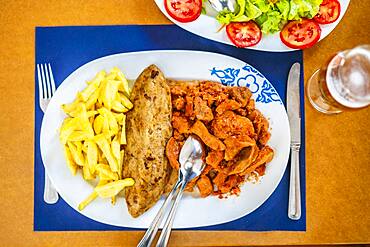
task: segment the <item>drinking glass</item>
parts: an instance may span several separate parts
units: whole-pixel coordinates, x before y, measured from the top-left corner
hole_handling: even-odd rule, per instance
[[[362,45],[351,49],[339,52],[332,58],[328,64],[315,72],[308,81],[306,90],[309,101],[315,109],[323,113],[330,114],[334,114],[353,109],[360,109],[370,105],[370,45]]]

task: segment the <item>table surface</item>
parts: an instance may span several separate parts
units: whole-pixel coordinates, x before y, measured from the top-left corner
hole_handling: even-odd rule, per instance
[[[46,0],[32,1],[2,1],[0,16],[0,66],[4,72],[0,74],[0,101],[2,117],[0,121],[0,162],[3,167],[0,171],[0,204],[3,208],[0,212],[0,243],[6,243],[10,246],[19,245],[35,245],[33,246],[78,244],[85,245],[125,245],[134,246],[142,236],[143,232],[33,232],[33,173],[34,121],[34,49],[35,26],[92,25],[136,24],[167,24],[171,23],[160,13],[152,0],[108,0],[104,1]],[[348,112],[334,116],[328,116],[317,112],[307,102],[305,106],[306,114],[306,135],[307,212],[307,232],[211,232],[177,231],[172,234],[170,243],[174,245],[201,246],[231,245],[316,244],[350,243],[370,243],[370,218],[367,214],[370,210],[370,127],[370,107],[359,111]],[[352,0],[344,18],[333,32],[324,40],[310,49],[304,51],[305,81],[321,65],[325,63],[335,52],[361,44],[370,43],[368,12],[370,8],[370,1]]]

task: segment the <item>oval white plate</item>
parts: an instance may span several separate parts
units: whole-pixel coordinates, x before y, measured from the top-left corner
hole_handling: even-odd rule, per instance
[[[174,23],[180,27],[190,32],[205,38],[209,39],[226,44],[233,45],[230,41],[224,29],[217,33],[221,26],[214,17],[215,13],[211,13],[210,15],[202,15],[196,20],[192,22],[188,23],[182,23],[175,20],[170,16],[167,13],[164,6],[164,0],[154,0],[157,5],[163,14]],[[288,47],[283,44],[280,39],[279,32],[278,33],[266,35],[264,33],[261,40],[257,45],[247,48],[258,50],[282,52],[295,50]],[[341,7],[341,12],[340,16],[337,21],[333,23],[325,25],[320,25],[322,31],[320,40],[324,39],[329,33],[333,31],[336,26],[340,21],[344,15],[348,7],[350,0],[339,0]],[[206,13],[213,12],[207,1],[207,9],[211,10]]]
[[[248,214],[260,206],[274,191],[282,177],[286,167],[289,154],[290,132],[287,114],[279,96],[271,85],[262,74],[246,63],[231,57],[212,53],[193,51],[149,51],[118,54],[105,57],[92,61],[82,66],[67,77],[57,90],[48,107],[42,122],[40,140],[41,154],[45,168],[57,190],[66,202],[76,210],[79,203],[93,191],[93,186],[82,179],[81,173],[73,177],[67,167],[58,135],[58,131],[65,116],[60,107],[64,103],[68,103],[74,100],[76,93],[86,86],[85,82],[93,78],[99,70],[109,70],[115,66],[119,67],[129,79],[135,79],[149,64],[156,64],[164,73],[167,78],[182,79],[203,79],[221,81],[225,84],[232,85],[248,86],[251,90],[256,101],[256,107],[269,119],[271,128],[271,137],[269,144],[275,151],[274,158],[267,167],[266,174],[258,184],[247,183],[242,187],[242,191],[239,197],[232,196],[227,199],[218,199],[217,197],[197,198],[190,194],[183,197],[174,223],[174,228],[183,228],[207,226],[231,221]],[[111,206],[110,199],[98,199],[85,208],[81,213],[94,220],[111,225],[129,227],[144,228],[148,227],[162,203],[163,199],[147,212],[138,218],[134,219],[129,215],[124,198],[119,198],[115,206]]]

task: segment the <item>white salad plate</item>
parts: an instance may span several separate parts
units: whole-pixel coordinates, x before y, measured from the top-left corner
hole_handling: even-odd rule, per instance
[[[256,106],[270,122],[271,138],[268,143],[275,152],[273,160],[267,165],[266,174],[256,183],[246,182],[241,188],[240,196],[230,196],[226,199],[220,199],[214,195],[204,198],[191,194],[185,194],[180,204],[174,223],[174,228],[186,228],[208,226],[232,221],[251,213],[265,202],[277,187],[285,171],[289,156],[290,132],[287,114],[281,99],[272,85],[262,74],[250,65],[240,60],[227,56],[214,53],[195,51],[167,50],[169,51],[148,51],[116,54],[94,60],[82,66],[69,75],[58,88],[51,100],[43,119],[40,137],[40,144],[42,160],[51,180],[61,197],[73,208],[78,211],[78,204],[88,196],[94,189],[93,185],[83,179],[80,172],[73,176],[67,166],[63,153],[63,148],[59,141],[59,129],[66,116],[61,109],[62,104],[72,102],[75,98],[77,93],[86,87],[86,81],[90,80],[101,70],[109,71],[112,67],[119,67],[129,79],[135,80],[146,67],[155,63],[163,72],[167,78],[197,80],[202,79],[222,82],[224,85],[249,87],[256,102]],[[150,224],[163,202],[164,197],[148,211],[138,218],[133,218],[128,212],[124,197],[119,197],[115,206],[111,204],[110,199],[104,199],[98,198],[90,204],[80,213],[93,220],[111,225],[136,228],[147,228]]]
[[[157,5],[163,14],[174,23],[180,27],[190,32],[205,38],[226,44],[232,45],[234,46],[227,36],[225,29],[218,31],[222,25],[218,23],[215,17],[216,13],[213,12],[207,1],[205,1],[206,3],[207,14],[201,14],[198,19],[192,22],[186,23],[182,23],[177,21],[170,16],[167,12],[164,5],[164,0],[154,0]],[[262,38],[258,44],[253,46],[247,48],[258,50],[266,51],[283,52],[295,50],[284,45],[280,39],[279,32],[272,34],[262,34]],[[341,7],[341,12],[339,18],[333,23],[324,25],[320,25],[322,31],[321,34],[320,41],[323,39],[333,31],[343,17],[348,7],[350,0],[339,0]]]

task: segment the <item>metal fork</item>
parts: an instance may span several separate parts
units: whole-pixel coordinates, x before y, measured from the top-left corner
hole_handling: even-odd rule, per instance
[[[46,64],[37,64],[38,85],[39,89],[39,105],[42,111],[45,112],[50,101],[55,91],[55,84],[53,74],[51,68],[50,63]],[[45,169],[45,174],[44,193],[43,197],[45,202],[49,204],[53,204],[57,202],[59,198],[59,196],[56,190],[52,184]]]

